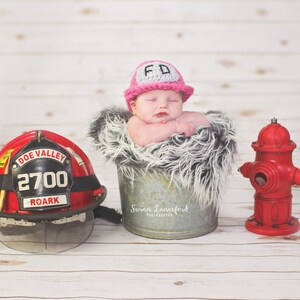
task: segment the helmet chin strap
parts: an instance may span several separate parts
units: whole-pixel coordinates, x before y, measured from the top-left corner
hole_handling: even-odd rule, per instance
[[[106,220],[115,224],[120,224],[122,221],[122,214],[120,214],[117,210],[110,208],[102,206],[99,206],[93,210],[95,219],[96,218],[101,218]]]

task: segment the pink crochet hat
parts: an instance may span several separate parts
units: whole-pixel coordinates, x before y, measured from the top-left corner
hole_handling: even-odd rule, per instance
[[[132,111],[130,103],[136,96],[145,92],[158,89],[165,90],[171,90],[183,93],[183,100],[184,102],[193,94],[194,88],[185,84],[182,76],[178,70],[170,63],[158,60],[152,60],[141,63],[137,68],[130,83],[130,87],[123,92],[125,96],[127,105],[129,110]]]

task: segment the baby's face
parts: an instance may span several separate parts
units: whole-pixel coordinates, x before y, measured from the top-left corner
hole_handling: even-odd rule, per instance
[[[136,99],[130,103],[132,108],[133,113],[139,118],[146,123],[160,123],[165,122],[176,119],[182,114],[182,109],[183,103],[182,96],[178,93],[172,90],[155,90],[146,92],[139,95]]]

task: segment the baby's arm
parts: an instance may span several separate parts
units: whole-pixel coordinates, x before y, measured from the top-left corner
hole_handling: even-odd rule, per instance
[[[206,116],[198,112],[183,112],[180,117],[177,118],[177,121],[181,123],[192,123],[195,127],[196,130],[199,127],[210,127],[210,124]]]
[[[195,130],[194,124],[188,123],[184,123],[175,121],[177,120],[173,120],[163,123],[158,123],[148,124],[144,122],[137,117],[134,116],[129,119],[127,126],[128,132],[130,137],[134,143],[143,147],[156,142],[160,142],[168,138],[175,133],[182,133],[188,136],[192,135]]]
[[[186,136],[191,136],[199,126],[205,127],[209,127],[210,124],[206,117],[200,113],[196,112],[183,112],[182,115],[175,120],[172,120],[167,122],[148,124],[139,119],[138,117],[134,116],[130,118],[127,124],[128,133],[130,137],[134,143],[143,147],[156,142],[160,142],[168,138],[175,133],[183,134]]]

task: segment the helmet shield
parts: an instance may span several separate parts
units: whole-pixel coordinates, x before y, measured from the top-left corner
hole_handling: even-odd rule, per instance
[[[56,221],[47,221],[37,222],[37,223],[20,221],[20,222],[15,221],[15,224],[9,223],[9,221],[5,224],[2,223],[0,227],[0,234],[2,243],[12,249],[19,251],[33,253],[48,253],[46,252],[56,253],[68,250],[78,246],[86,240],[90,235],[93,229],[94,218],[93,211],[90,210],[82,214],[73,216],[73,220],[69,219],[64,219]]]

